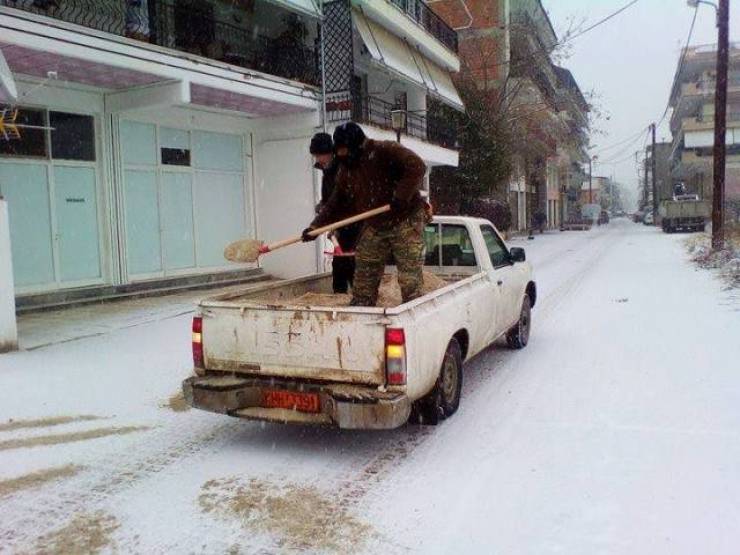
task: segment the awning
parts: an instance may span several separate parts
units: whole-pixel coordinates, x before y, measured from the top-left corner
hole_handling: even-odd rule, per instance
[[[454,85],[449,72],[430,61],[426,60],[426,65],[432,81],[432,86],[427,88],[432,96],[456,109],[463,111],[464,107],[463,103]]]
[[[463,110],[464,106],[455,88],[449,73],[424,56],[403,40],[366,18],[361,12],[353,10],[352,15],[354,25],[374,62],[401,78],[424,88],[433,96],[459,110]]]
[[[401,77],[418,85],[426,88],[427,84],[418,65],[411,48],[405,42],[388,31],[372,22],[359,12],[353,11],[352,16],[355,26],[361,38],[373,60]]]
[[[312,17],[321,18],[321,13],[318,0],[268,0],[268,1],[292,11],[296,11]]]

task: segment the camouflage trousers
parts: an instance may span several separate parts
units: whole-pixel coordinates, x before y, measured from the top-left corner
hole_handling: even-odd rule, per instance
[[[353,295],[351,304],[355,306],[376,306],[379,286],[387,263],[391,255],[397,267],[397,274],[403,302],[407,302],[422,295],[423,291],[423,245],[424,213],[420,210],[396,224],[377,228],[367,225],[363,230],[356,248],[356,267],[352,291]]]

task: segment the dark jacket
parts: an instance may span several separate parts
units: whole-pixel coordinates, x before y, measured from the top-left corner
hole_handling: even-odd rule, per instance
[[[326,169],[317,163],[314,167],[322,171],[321,197],[321,201],[316,211],[320,212],[334,192],[339,165],[338,161],[335,158]],[[362,226],[361,222],[340,229],[334,232],[335,237],[343,251],[348,252],[354,251]],[[336,221],[354,215],[353,207],[344,202],[342,205],[337,207],[337,217],[331,221]]]
[[[390,141],[376,141],[367,139],[357,160],[352,163],[341,163],[335,178],[334,189],[328,199],[323,203],[320,211],[312,223],[314,227],[322,226],[345,217],[348,206],[354,214],[362,212],[390,203],[394,197],[404,202],[405,206],[403,210],[395,215],[385,214],[370,219],[366,223],[376,228],[393,225],[407,218],[423,207],[423,203],[420,192],[426,167],[422,159],[412,151],[396,142]]]

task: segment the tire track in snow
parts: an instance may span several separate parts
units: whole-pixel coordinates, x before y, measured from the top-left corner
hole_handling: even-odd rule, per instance
[[[225,421],[217,425],[207,422],[196,432],[182,425],[178,431],[169,427],[139,443],[136,448],[125,453],[115,452],[93,461],[84,461],[87,470],[77,478],[30,496],[4,500],[0,520],[0,552],[7,549],[13,552],[29,548],[31,543],[46,531],[62,526],[76,513],[108,509],[112,497],[165,470],[171,465],[209,447],[213,443],[224,439],[238,431],[238,422]]]
[[[344,507],[358,507],[369,492],[386,480],[398,466],[416,450],[434,437],[436,426],[418,426],[409,425],[401,429],[402,435],[369,459],[361,468],[349,471],[342,479],[342,485],[339,490],[340,504]],[[542,316],[537,321],[549,322],[558,306],[565,302],[575,294],[584,280],[606,255],[613,244],[614,234],[600,233],[599,235],[586,237],[589,250],[584,257],[584,260],[562,278],[560,283],[538,302]],[[462,409],[469,404],[475,404],[475,399],[482,395],[488,395],[481,386],[493,377],[504,382],[512,375],[521,358],[517,352],[494,347],[487,349],[466,363]],[[565,263],[571,263],[568,259],[561,256],[563,252],[574,251],[570,245],[545,259],[538,267],[543,266],[557,259]],[[454,425],[454,417],[444,424]],[[396,547],[406,550],[411,548],[395,544]],[[491,366],[493,362],[493,372],[487,371]],[[515,413],[522,411],[521,406]]]

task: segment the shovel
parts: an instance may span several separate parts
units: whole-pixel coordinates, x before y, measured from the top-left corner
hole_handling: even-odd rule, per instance
[[[265,254],[286,246],[297,243],[302,241],[302,235],[297,235],[270,244],[266,244],[259,240],[247,239],[236,241],[228,245],[224,251],[224,257],[228,260],[234,262],[256,262],[260,255]],[[390,205],[387,204],[382,206],[312,230],[309,234],[312,237],[317,237],[324,233],[330,232],[354,223],[365,220],[390,211]]]

